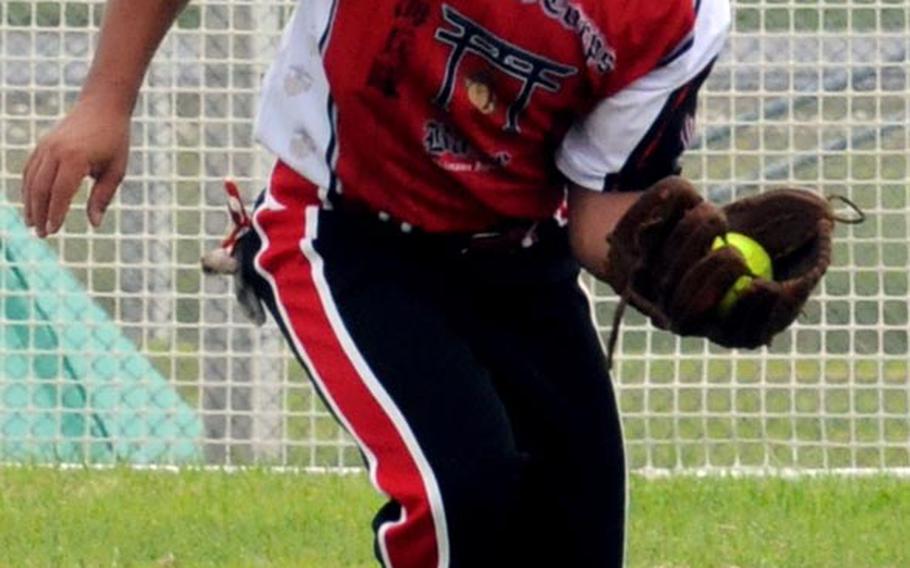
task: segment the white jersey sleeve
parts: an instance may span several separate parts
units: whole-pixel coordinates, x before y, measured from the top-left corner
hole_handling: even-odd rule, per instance
[[[556,157],[557,168],[572,182],[582,187],[599,191],[618,189],[634,190],[642,189],[664,176],[674,172],[676,161],[692,137],[697,90],[724,45],[731,18],[730,0],[696,0],[696,18],[692,33],[652,71],[602,101],[586,116],[577,121],[566,135]]]
[[[335,127],[329,83],[323,63],[323,49],[330,33],[335,3],[330,0],[315,0],[307,3],[300,2],[285,29],[275,58],[264,78],[255,127],[255,138],[275,156],[321,188],[329,188],[335,143]]]

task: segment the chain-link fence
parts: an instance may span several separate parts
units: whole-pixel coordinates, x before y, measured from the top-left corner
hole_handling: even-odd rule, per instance
[[[0,325],[0,443],[5,459],[99,460],[124,459],[163,463],[202,460],[210,464],[266,463],[294,466],[358,466],[361,457],[319,401],[274,328],[249,327],[235,307],[229,280],[201,276],[197,262],[203,251],[217,243],[228,226],[221,179],[232,175],[251,195],[263,184],[272,163],[252,142],[252,124],[258,85],[293,3],[286,1],[201,1],[186,10],[154,62],[134,117],[130,169],[116,204],[100,230],[91,230],[81,214],[72,215],[48,251],[36,250],[13,214],[18,202],[20,172],[30,146],[72,103],[86,72],[103,4],[79,1],[6,0],[0,12],[0,211]],[[732,37],[706,86],[700,109],[701,137],[686,159],[686,173],[719,202],[789,183],[849,196],[871,215],[867,224],[838,228],[835,265],[798,325],[780,337],[772,350],[732,352],[653,330],[640,315],[629,314],[619,346],[615,376],[632,466],[639,470],[722,469],[896,470],[910,467],[910,406],[908,325],[908,151],[910,12],[905,0],[736,0]],[[617,301],[605,287],[592,282],[598,319],[605,334]],[[67,325],[87,332],[88,339],[61,338]],[[36,371],[37,360],[56,361],[44,373]],[[56,287],[41,287],[34,280],[43,273]],[[74,352],[83,358],[80,369],[68,369]],[[44,344],[37,339],[47,334],[61,336]],[[70,307],[63,311],[46,308],[47,303]]]

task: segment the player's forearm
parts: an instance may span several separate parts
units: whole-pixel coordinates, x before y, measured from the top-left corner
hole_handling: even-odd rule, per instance
[[[80,96],[80,101],[90,101],[112,112],[130,114],[135,104],[143,78],[153,56],[164,36],[188,0],[107,0],[98,47]]]
[[[585,269],[600,279],[604,277],[609,249],[607,237],[624,214],[640,198],[641,192],[601,193],[576,186],[570,186],[569,195],[569,228],[570,242],[574,256]]]

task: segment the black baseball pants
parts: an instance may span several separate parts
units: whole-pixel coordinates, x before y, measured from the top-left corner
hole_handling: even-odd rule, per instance
[[[555,230],[531,248],[509,251],[467,251],[444,238],[405,233],[389,222],[322,207],[315,188],[279,171],[256,208],[253,231],[240,242],[247,254],[243,273],[260,294],[332,412],[356,439],[366,459],[372,483],[389,499],[374,521],[376,558],[387,568],[579,567],[619,567],[624,554],[625,476],[620,420],[587,298],[578,285],[578,266],[571,260],[563,231]]]

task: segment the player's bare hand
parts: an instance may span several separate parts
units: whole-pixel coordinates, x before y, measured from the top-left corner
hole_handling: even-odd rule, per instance
[[[129,150],[129,135],[130,117],[89,101],[80,101],[56,127],[41,139],[27,161],[23,172],[22,197],[26,224],[35,228],[36,234],[42,238],[57,232],[63,224],[73,198],[85,177],[91,176],[94,180],[87,207],[88,219],[97,228],[125,173]]]

